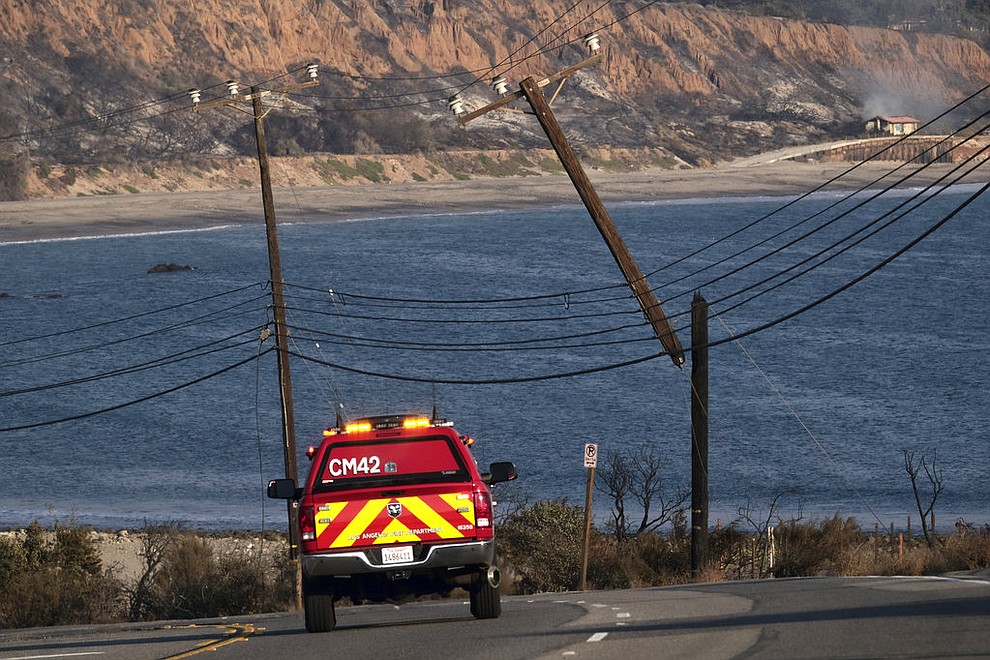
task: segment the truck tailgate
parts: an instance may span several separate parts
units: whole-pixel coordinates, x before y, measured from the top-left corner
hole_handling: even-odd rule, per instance
[[[363,497],[352,491],[340,499],[325,497],[316,503],[315,515],[317,546],[319,550],[350,549],[391,544],[405,544],[474,539],[476,535],[474,499],[470,485],[451,485],[423,490],[409,489],[393,495],[386,492],[372,492]]]

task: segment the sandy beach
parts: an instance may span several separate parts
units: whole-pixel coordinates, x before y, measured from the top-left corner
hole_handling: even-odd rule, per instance
[[[169,230],[185,230],[264,221],[259,188],[221,191],[127,194],[37,200],[0,203],[0,243]],[[579,196],[566,174],[527,177],[475,178],[470,180],[336,186],[276,188],[273,194],[279,222],[310,222],[435,213],[456,213],[543,207],[561,204],[581,204]],[[896,168],[896,163],[868,163],[850,172],[851,163],[749,162],[711,168],[686,170],[650,169],[624,173],[589,171],[593,185],[606,205],[614,202],[767,195],[794,195],[809,192],[846,172],[839,180],[829,185],[828,190],[855,190],[879,179]],[[936,165],[921,171],[905,185],[922,186],[949,172],[951,165]],[[890,177],[884,185],[905,177],[910,170],[905,168]]]

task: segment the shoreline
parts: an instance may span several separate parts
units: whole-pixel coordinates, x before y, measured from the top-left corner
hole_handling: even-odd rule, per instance
[[[52,198],[0,203],[0,244],[169,231],[205,230],[229,225],[264,224],[260,188],[248,189]],[[475,178],[462,181],[430,181],[409,183],[280,188],[273,190],[277,218],[280,223],[343,221],[431,214],[478,213],[582,204],[567,175],[544,175],[527,177]],[[831,191],[853,191],[873,183],[899,166],[892,162],[863,164],[851,171],[855,164],[778,161],[771,163],[686,170],[648,169],[618,174],[596,170],[587,173],[603,203],[643,202],[764,196],[788,196],[808,193],[837,177],[842,177],[827,187]],[[950,164],[928,167],[903,184],[912,188],[927,185],[952,170]],[[902,180],[911,170],[904,170],[893,175]],[[987,181],[985,177],[966,179],[967,183]]]

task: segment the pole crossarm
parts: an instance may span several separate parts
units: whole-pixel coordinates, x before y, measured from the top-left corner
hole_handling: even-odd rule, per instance
[[[301,83],[297,83],[276,89],[271,90],[252,87],[250,93],[242,94],[234,94],[228,97],[204,102],[194,102],[194,109],[196,112],[235,105],[242,103],[253,103],[257,99],[262,99],[271,95],[288,93],[319,85],[319,80],[311,80]]]
[[[461,116],[457,117],[457,121],[463,125],[487,113],[510,104],[525,95],[521,89],[514,92],[510,92],[498,100],[479,109]],[[583,68],[600,61],[603,53],[599,52],[572,66],[562,70],[546,78],[539,80],[536,84],[541,88],[566,78]]]

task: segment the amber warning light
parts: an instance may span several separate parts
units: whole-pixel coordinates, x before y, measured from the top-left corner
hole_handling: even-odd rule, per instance
[[[419,415],[413,416],[387,415],[357,420],[342,427],[334,427],[324,430],[323,435],[327,437],[344,434],[366,432],[374,430],[383,430],[403,428],[407,429],[424,428],[443,426],[452,426],[451,422],[441,419],[432,419],[428,417]]]

